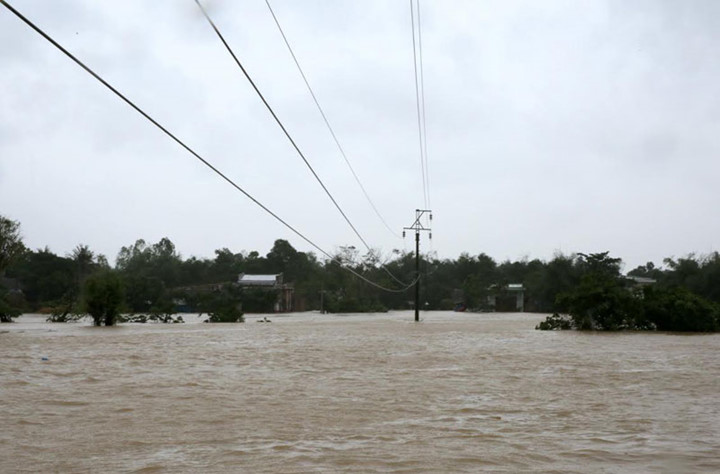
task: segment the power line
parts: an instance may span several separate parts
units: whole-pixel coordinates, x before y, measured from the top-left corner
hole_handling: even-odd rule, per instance
[[[219,38],[242,72],[286,136],[315,178],[348,224],[356,235],[368,249],[370,247],[349,219],[325,185],[287,130],[254,82],[225,39],[202,5],[199,0],[195,0],[195,2]]]
[[[264,104],[284,133],[323,189],[356,235],[364,245],[368,251],[372,251],[372,249],[365,239],[361,236],[359,232],[349,219],[315,171],[278,117],[237,57],[223,36],[202,5],[199,0],[195,0],[195,2],[231,56]],[[407,284],[400,280],[385,267],[382,267],[387,274],[397,281],[404,285]]]
[[[314,248],[332,260],[335,258],[260,202],[218,169],[182,141],[143,110],[111,85],[27,18],[4,0],[0,0],[0,3],[74,62],[97,80],[132,108],[192,155],[233,187]],[[414,282],[403,289],[390,289],[370,280],[348,267],[340,266],[362,280],[381,290],[398,293],[403,292],[412,286]]]
[[[427,191],[428,207],[431,207],[431,201],[428,157],[427,144],[426,113],[425,105],[424,82],[423,52],[422,43],[422,35],[420,7],[420,0],[416,0],[417,9],[418,37],[418,49],[420,76],[420,91],[422,115],[423,150],[425,167],[425,176]]]
[[[321,116],[345,162],[350,170],[357,183],[365,197],[377,216],[388,230],[390,232],[398,238],[401,238],[388,224],[370,197],[351,164],[316,96],[310,85],[308,80],[281,26],[277,17],[268,0],[264,0],[282,37],[303,80]]]
[[[413,53],[413,60],[415,84],[417,114],[418,134],[420,155],[423,195],[425,208],[429,207],[428,202],[427,183],[424,154],[422,118],[419,81],[418,74],[418,65],[416,45],[415,22],[415,17],[413,0],[410,0],[411,25],[412,29]]]

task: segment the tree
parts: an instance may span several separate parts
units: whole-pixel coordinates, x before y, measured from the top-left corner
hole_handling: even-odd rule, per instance
[[[112,271],[105,271],[94,274],[86,279],[84,287],[84,308],[87,313],[91,315],[95,326],[100,326],[102,325],[111,326],[116,324],[124,298],[122,281],[117,273]]]
[[[663,331],[696,332],[715,332],[720,330],[720,306],[708,301],[684,288],[677,287],[668,289],[648,287],[644,289],[642,302],[644,318],[657,329]]]
[[[86,279],[98,267],[94,261],[95,255],[86,244],[78,244],[67,257],[72,263],[73,283],[54,306],[52,315],[48,320],[52,322],[65,322],[79,319],[81,315],[80,301]]]
[[[16,221],[11,220],[1,215],[0,216],[0,276],[3,275],[6,268],[14,259],[24,252],[25,248],[20,233],[20,224]]]
[[[688,287],[676,285],[678,281],[691,282],[703,289],[703,265],[712,261],[712,257],[699,262],[691,257],[677,261],[667,259],[666,263],[672,270],[659,274],[665,280],[664,285],[647,286],[641,289],[620,274],[620,259],[612,258],[606,252],[595,254],[578,254],[577,266],[582,272],[579,282],[573,289],[558,296],[559,303],[566,308],[569,318],[555,314],[535,327],[542,330],[562,329],[622,330],[626,329],[641,330],[653,329],[669,331],[702,332],[712,332],[720,330],[720,306],[691,291]],[[646,266],[635,268],[634,275],[645,275],[657,269],[649,262]]]
[[[240,309],[240,296],[241,290],[234,284],[226,284],[206,296],[205,300],[205,309],[209,316],[207,322],[216,323],[239,322],[244,322],[244,317],[243,313]]]
[[[93,269],[95,256],[88,246],[83,244],[79,244],[74,248],[69,257],[72,259],[75,264],[76,277],[81,284],[90,273]]]
[[[464,278],[463,287],[468,306],[478,308],[484,308],[487,304],[487,297],[491,286],[498,283],[498,271],[496,262],[492,258],[482,252],[475,258],[465,256],[461,255],[460,260],[465,260],[461,263],[465,268],[471,272]]]
[[[639,308],[633,295],[627,287],[625,279],[620,274],[621,259],[610,257],[608,252],[590,254],[578,253],[578,265],[583,271],[579,284],[571,291],[558,296],[558,301],[561,306],[566,307],[576,328],[583,329],[615,330],[636,328],[638,312]]]
[[[581,273],[579,281],[572,289],[557,296],[557,305],[565,310],[569,316],[570,320],[556,314],[547,318],[545,322],[538,325],[537,329],[568,329],[573,328],[585,330],[615,330],[644,328],[640,312],[639,301],[627,285],[626,281],[620,273],[621,259],[610,257],[607,251],[602,253],[588,254],[579,253],[576,264]]]
[[[6,269],[10,264],[14,260],[26,250],[20,234],[20,224],[5,217],[0,215],[0,277],[4,276]],[[6,289],[0,285],[0,322],[6,323],[12,321],[12,319],[20,315],[21,311],[11,302]]]
[[[12,303],[7,291],[4,287],[0,286],[0,323],[8,323],[12,322],[12,319],[18,317],[21,313],[20,309]]]
[[[65,296],[72,293],[75,285],[74,274],[74,264],[70,259],[56,255],[47,248],[24,252],[7,268],[7,276],[16,279],[20,284],[30,310],[36,310],[41,308],[67,306],[60,303],[66,300]]]
[[[182,316],[174,317],[176,313],[176,306],[174,301],[170,296],[166,294],[150,308],[150,314],[149,319],[153,321],[158,321],[164,323],[184,323]]]
[[[664,272],[659,268],[657,268],[653,262],[649,261],[645,265],[641,265],[632,270],[628,272],[628,276],[641,277],[654,279],[659,280],[663,278]]]

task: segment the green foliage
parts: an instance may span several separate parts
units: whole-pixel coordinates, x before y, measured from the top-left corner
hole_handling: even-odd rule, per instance
[[[59,323],[74,322],[80,320],[83,316],[80,310],[72,303],[68,304],[61,304],[53,308],[51,315],[47,319],[48,322]]]
[[[574,327],[584,330],[609,330],[634,329],[637,325],[636,318],[639,310],[636,299],[626,286],[625,279],[619,274],[620,259],[610,258],[607,252],[595,254],[579,254],[579,263],[584,272],[577,287],[571,291],[558,296],[558,304],[566,309],[572,319]]]
[[[176,306],[170,297],[166,296],[157,301],[152,307],[151,306],[149,320],[165,323],[183,323],[184,321],[181,316],[175,317],[176,311]]]
[[[205,301],[206,311],[209,317],[206,321],[212,323],[227,323],[244,322],[244,315],[240,308],[241,304],[240,299],[240,290],[235,284],[228,284],[221,287],[212,292]]]
[[[26,298],[31,307],[36,308],[42,306],[58,306],[59,302],[73,292],[76,284],[74,273],[74,265],[71,259],[58,256],[47,248],[24,252],[7,270],[8,276],[18,279],[21,283]]]
[[[133,273],[125,273],[123,278],[124,282],[126,297],[126,302],[129,310],[134,313],[148,313],[154,305],[163,298],[166,292],[166,287],[162,280],[156,277],[150,276],[137,275]]]
[[[573,328],[573,321],[569,317],[556,313],[551,316],[548,316],[545,321],[540,322],[535,329],[538,330],[568,330]]]
[[[0,215],[0,276],[2,276],[5,270],[13,260],[24,252],[25,248],[20,233],[20,224],[17,222]]]
[[[642,330],[655,329],[669,331],[698,332],[711,332],[720,330],[720,306],[693,293],[686,288],[674,287],[651,286],[640,289],[632,286],[630,281],[620,275],[620,260],[610,258],[606,252],[599,254],[579,254],[578,263],[583,272],[576,287],[558,296],[558,303],[567,309],[568,316],[561,316],[556,313],[539,324],[536,328],[542,330],[565,329],[598,330]],[[689,274],[697,274],[700,265],[684,262]],[[647,265],[643,268],[637,270],[636,275],[641,272],[654,271],[654,267]]]
[[[648,262],[644,265],[641,265],[632,270],[628,272],[628,276],[649,278],[659,280],[663,278],[664,272],[660,268],[656,267],[653,262]]]
[[[700,299],[677,293],[664,297],[647,294],[644,299],[657,305],[648,311],[637,288],[620,276],[620,261],[603,254],[556,255],[549,261],[523,259],[516,261],[497,262],[484,253],[463,254],[456,259],[439,259],[433,254],[420,255],[421,305],[427,309],[451,309],[460,301],[472,309],[486,309],[489,289],[516,282],[525,285],[525,311],[568,314],[574,327],[605,330],[654,327],[671,328],[682,327],[711,331],[713,318],[700,315],[713,313],[707,302],[720,304],[720,255],[673,257],[656,266],[652,261],[633,269],[629,275],[657,280],[653,287],[658,292],[682,287]],[[226,248],[216,250],[212,259],[182,257],[167,237],[154,244],[141,239],[121,249],[116,260],[116,267],[124,288],[123,308],[147,320],[175,321],[173,299],[184,299],[183,310],[212,313],[216,319],[236,320],[241,310],[252,312],[273,311],[277,292],[247,289],[245,293],[234,296],[235,303],[222,304],[210,288],[236,281],[238,274],[283,274],[285,282],[294,285],[294,307],[299,311],[320,309],[320,294],[324,299],[324,309],[334,312],[380,311],[412,308],[414,294],[412,286],[406,292],[386,293],[347,272],[347,268],[385,287],[397,288],[401,285],[388,272],[407,283],[416,279],[415,258],[412,252],[394,250],[387,261],[376,250],[364,254],[352,246],[340,246],[334,259],[319,260],[313,253],[298,251],[287,240],[278,239],[264,256],[256,251],[234,252]],[[29,251],[22,246],[17,222],[0,217],[0,281],[13,291],[0,292],[1,319],[8,320],[21,310],[53,309],[52,321],[72,321],[86,309],[83,293],[85,282],[97,272],[104,273],[111,270],[107,260],[82,244],[65,256],[54,255],[48,248]],[[691,315],[692,323],[671,315],[680,311]],[[242,308],[231,308],[241,301]],[[683,301],[674,306],[669,301]]]
[[[115,325],[119,316],[124,297],[122,281],[116,272],[108,271],[104,271],[95,274],[87,278],[84,285],[83,303],[85,311],[92,316],[95,327],[103,325],[110,326]]]
[[[124,274],[139,278],[150,278],[162,281],[166,287],[173,287],[182,283],[181,268],[182,259],[176,251],[174,244],[168,238],[162,238],[158,243],[148,246],[144,240],[139,239],[132,246],[122,247],[116,260],[116,268]]]
[[[149,319],[148,315],[144,314],[129,314],[125,315],[119,315],[118,322],[125,323],[143,323],[141,324],[147,323]]]
[[[546,330],[561,329],[600,330],[606,331],[645,328],[646,324],[642,318],[640,302],[620,273],[620,259],[610,257],[608,252],[589,254],[579,253],[575,262],[580,274],[578,282],[573,288],[557,295],[556,304],[568,314],[570,318],[554,314],[538,325],[536,329]]]
[[[260,288],[245,288],[237,294],[241,303],[243,311],[253,313],[263,313],[274,312],[278,296],[277,292],[273,290],[268,290]]]
[[[6,268],[26,250],[20,235],[20,224],[1,215],[0,216],[0,277],[4,276]],[[0,322],[5,323],[12,322],[12,319],[20,315],[21,311],[18,305],[19,301],[10,294],[0,281]]]
[[[643,314],[646,320],[659,330],[664,331],[697,332],[715,332],[720,330],[720,306],[692,293],[684,288],[670,288],[666,289],[649,287],[644,289],[643,296]]]
[[[7,323],[12,322],[12,319],[15,318],[21,314],[20,308],[15,304],[14,304],[12,296],[7,293],[9,293],[4,287],[0,286],[0,323]]]

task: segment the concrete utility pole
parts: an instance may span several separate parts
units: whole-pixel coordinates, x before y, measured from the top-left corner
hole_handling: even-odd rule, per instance
[[[416,218],[413,224],[409,227],[404,227],[403,233],[403,237],[405,237],[405,230],[415,230],[416,253],[415,251],[416,271],[415,294],[415,322],[419,321],[420,293],[420,271],[419,264],[420,254],[419,250],[420,234],[421,231],[425,231],[429,232],[429,238],[432,239],[431,229],[429,227],[425,228],[421,222],[422,216],[427,213],[429,216],[429,221],[432,221],[432,210],[426,210],[416,209]]]

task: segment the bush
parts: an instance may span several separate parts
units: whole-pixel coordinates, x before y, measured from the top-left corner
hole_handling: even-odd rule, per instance
[[[119,322],[126,323],[141,323],[143,324],[148,322],[148,316],[144,314],[128,314],[130,315],[119,316]]]
[[[176,312],[176,306],[172,299],[166,296],[162,298],[151,307],[150,312],[149,319],[153,321],[158,321],[164,323],[184,323],[183,317],[173,317]]]
[[[242,323],[245,321],[243,313],[236,307],[226,307],[213,312],[209,313],[209,317],[205,322],[216,323]]]
[[[215,323],[240,323],[244,322],[244,316],[240,308],[240,290],[235,285],[229,284],[213,292],[206,301],[206,310],[209,316],[206,322]]]
[[[244,288],[241,290],[236,289],[231,290],[238,300],[242,302],[242,309],[251,313],[271,313],[275,311],[275,307],[278,297],[277,292],[273,290],[267,290],[259,288]]]
[[[50,310],[50,315],[46,318],[47,322],[59,323],[72,322],[77,321],[83,317],[83,315],[79,308],[75,298],[67,297],[53,306]]]
[[[57,323],[75,322],[81,319],[83,315],[64,311],[60,311],[58,312],[54,312],[47,317],[46,322]]]
[[[5,289],[0,286],[0,323],[7,323],[12,322],[12,319],[18,317],[21,313],[20,309],[11,304],[10,300],[5,295]]]
[[[672,288],[668,289],[647,287],[640,292],[633,294],[628,288],[594,287],[581,285],[563,297],[569,305],[569,316],[554,314],[536,326],[537,330],[578,329],[603,330],[654,330],[685,332],[713,332],[720,331],[720,307],[684,288]]]
[[[649,287],[644,290],[642,303],[643,309],[643,316],[659,330],[666,331],[695,332],[714,332],[720,330],[720,308],[715,304],[695,294],[684,288],[672,288],[666,289]]]
[[[535,329],[538,330],[568,330],[573,328],[573,323],[571,319],[566,316],[562,316],[556,313],[551,316],[548,316],[545,321],[540,322]]]
[[[124,299],[124,295],[122,281],[116,273],[111,271],[105,271],[88,277],[84,286],[84,308],[87,313],[91,315],[95,326],[100,326],[103,324],[110,326],[115,325],[120,314],[120,309]]]

